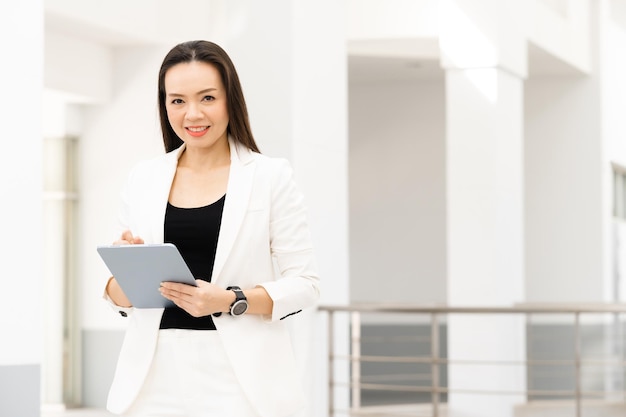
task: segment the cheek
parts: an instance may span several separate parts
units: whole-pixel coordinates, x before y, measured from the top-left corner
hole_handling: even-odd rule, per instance
[[[220,114],[220,118],[222,119],[223,123],[227,124],[229,123],[229,119],[228,112],[226,108],[222,108]]]
[[[168,111],[167,114],[167,118],[169,122],[173,129],[177,129],[177,125],[179,121],[180,117],[176,112],[172,111]]]

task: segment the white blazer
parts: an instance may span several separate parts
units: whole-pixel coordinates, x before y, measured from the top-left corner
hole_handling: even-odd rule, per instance
[[[319,297],[319,284],[302,195],[293,181],[291,168],[286,160],[266,157],[230,141],[231,166],[211,282],[221,287],[237,285],[244,289],[262,285],[273,300],[272,316],[246,315],[235,318],[227,314],[214,318],[215,325],[243,389],[262,417],[281,417],[296,413],[303,405],[302,382],[297,373],[289,335],[283,318],[315,304]],[[156,158],[140,163],[132,170],[123,192],[120,213],[121,228],[143,238],[146,243],[162,243],[164,239],[164,217],[171,186],[183,147]],[[148,372],[154,353],[163,309],[127,309],[114,306],[120,313],[130,318],[108,399],[107,409],[119,415],[128,409],[136,397]]]

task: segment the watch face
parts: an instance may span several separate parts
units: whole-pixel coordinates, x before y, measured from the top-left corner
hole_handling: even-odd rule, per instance
[[[232,307],[231,312],[232,315],[236,316],[244,314],[247,310],[248,309],[248,305],[246,301],[242,300],[235,302]]]

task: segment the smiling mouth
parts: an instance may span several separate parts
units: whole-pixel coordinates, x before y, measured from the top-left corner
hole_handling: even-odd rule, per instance
[[[202,132],[208,129],[210,127],[208,126],[204,126],[200,127],[188,127],[184,128],[191,132],[196,133]]]

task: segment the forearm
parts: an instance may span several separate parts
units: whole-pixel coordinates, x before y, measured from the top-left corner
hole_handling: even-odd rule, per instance
[[[105,290],[108,295],[115,304],[121,307],[131,307],[132,303],[128,299],[124,293],[114,277],[111,277],[108,282],[106,286]]]
[[[254,288],[244,289],[242,290],[248,302],[248,308],[245,314],[271,315],[273,307],[273,301],[265,289],[259,286]],[[229,290],[224,293],[224,297],[221,298],[220,307],[221,312],[229,312],[230,306],[234,303],[236,298],[234,291]]]
[[[243,291],[248,301],[248,307],[247,314],[271,315],[273,308],[273,301],[267,292],[263,287],[254,287],[256,288],[247,289]]]

